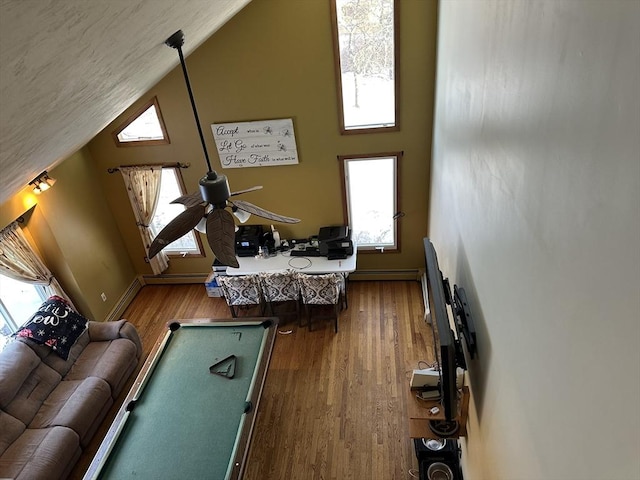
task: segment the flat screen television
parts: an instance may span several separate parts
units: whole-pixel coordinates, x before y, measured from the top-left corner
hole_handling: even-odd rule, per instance
[[[444,278],[440,269],[435,249],[429,238],[424,239],[427,285],[431,319],[433,330],[435,355],[439,370],[439,379],[440,401],[444,414],[445,420],[434,420],[429,423],[432,431],[443,438],[454,436],[460,427],[456,419],[458,411],[458,388],[456,381],[458,367],[466,369],[466,362],[460,339],[464,337],[467,349],[472,358],[475,354],[475,332],[464,290],[455,286],[455,296],[452,297],[448,280]],[[457,332],[452,331],[449,314],[447,308],[448,303],[452,308],[455,317],[453,323]],[[463,328],[462,335],[458,328]],[[467,336],[473,340],[471,343]]]

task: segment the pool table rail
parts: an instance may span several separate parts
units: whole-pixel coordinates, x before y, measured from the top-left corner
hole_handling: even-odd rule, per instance
[[[239,480],[243,477],[257,413],[276,335],[278,323],[278,319],[274,317],[246,317],[241,320],[237,319],[196,319],[174,320],[167,322],[167,329],[158,337],[116,415],[82,480],[91,480],[99,478],[101,473],[111,454],[134,409],[162,356],[175,330],[182,327],[214,325],[226,327],[256,325],[261,325],[269,331],[264,335],[260,348],[258,359],[245,402],[249,402],[250,408],[241,418],[239,432],[234,442],[233,451],[225,479]]]

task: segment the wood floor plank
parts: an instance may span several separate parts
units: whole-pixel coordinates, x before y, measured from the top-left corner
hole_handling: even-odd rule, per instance
[[[412,479],[408,471],[418,467],[408,430],[407,398],[410,373],[421,361],[433,361],[431,328],[423,321],[424,310],[420,283],[411,281],[349,281],[349,308],[340,313],[338,334],[334,334],[332,321],[314,323],[314,332],[299,326],[295,320],[280,325],[257,417],[245,480],[313,479],[334,480],[360,479],[401,480]],[[223,298],[208,298],[203,285],[156,285],[144,287],[122,315],[136,326],[142,338],[145,358],[166,323],[174,319],[199,318],[227,318],[231,315]],[[109,425],[108,420],[82,457],[71,478],[81,478]],[[117,409],[116,404],[107,418],[113,418]]]

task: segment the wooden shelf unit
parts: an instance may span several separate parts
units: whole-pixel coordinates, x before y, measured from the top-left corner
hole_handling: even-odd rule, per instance
[[[429,423],[430,420],[445,420],[444,412],[439,400],[423,400],[416,397],[417,392],[410,389],[407,405],[408,409],[409,431],[411,438],[437,438],[439,437],[430,430]],[[449,438],[454,438],[465,437],[467,434],[466,426],[467,424],[470,393],[467,386],[463,386],[461,390],[458,405],[458,413],[456,417],[460,427],[457,433]],[[435,414],[430,411],[434,406],[440,410]]]

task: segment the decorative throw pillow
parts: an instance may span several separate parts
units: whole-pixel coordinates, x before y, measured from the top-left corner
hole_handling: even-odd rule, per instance
[[[72,347],[88,325],[88,320],[76,312],[63,298],[56,296],[51,296],[40,306],[38,310],[13,336],[26,337],[40,344],[47,345],[63,359],[67,360]]]

